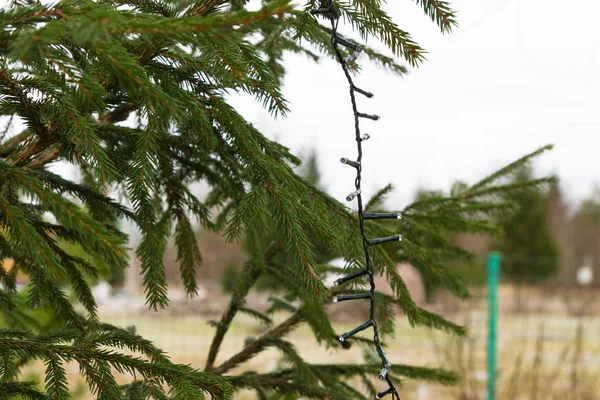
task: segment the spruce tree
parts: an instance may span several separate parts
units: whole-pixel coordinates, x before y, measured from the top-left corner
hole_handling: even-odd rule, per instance
[[[518,205],[518,209],[515,213],[500,217],[498,223],[502,227],[504,234],[501,238],[497,240],[494,247],[504,254],[503,272],[509,280],[521,284],[531,284],[545,279],[555,275],[558,271],[560,261],[559,256],[558,246],[550,227],[550,215],[549,211],[550,203],[549,193],[527,192],[510,194],[511,201]],[[523,166],[514,172],[512,180],[516,184],[532,180],[533,172],[529,166]]]
[[[252,388],[260,398],[365,398],[378,390],[371,380],[381,371],[378,364],[339,365],[307,363],[285,336],[301,324],[308,324],[324,351],[362,345],[371,348],[372,340],[357,337],[341,344],[324,310],[332,295],[357,290],[360,284],[328,291],[321,281],[322,273],[335,268],[317,263],[310,244],[312,239],[328,245],[333,252],[346,255],[349,272],[360,267],[363,254],[357,218],[347,207],[297,175],[292,167],[300,162],[287,148],[265,137],[229,104],[227,92],[249,92],[275,116],[285,116],[289,111],[280,87],[286,52],[302,53],[314,60],[333,56],[329,29],[308,13],[314,2],[298,7],[284,0],[265,1],[253,12],[241,1],[65,0],[50,4],[14,0],[1,11],[0,113],[6,125],[0,134],[0,259],[13,259],[16,265],[8,272],[0,268],[0,303],[4,327],[0,331],[0,393],[3,399],[69,399],[65,363],[75,361],[97,399],[171,399],[230,398],[237,389]],[[64,242],[79,246],[108,270],[127,268],[127,236],[114,225],[121,218],[139,227],[143,238],[135,251],[140,260],[147,303],[152,310],[168,307],[167,283],[161,259],[168,239],[174,237],[182,279],[190,297],[197,292],[196,270],[203,261],[194,236],[193,222],[244,243],[249,256],[227,308],[217,323],[205,366],[176,365],[156,346],[130,331],[101,322],[87,279],[99,276],[98,266],[58,245]],[[498,228],[485,217],[512,209],[512,204],[502,199],[512,191],[531,190],[548,180],[507,183],[502,178],[540,152],[534,152],[455,195],[418,201],[402,210],[403,220],[366,225],[373,237],[402,233],[402,247],[381,246],[372,253],[376,272],[386,275],[396,295],[378,295],[380,328],[386,339],[393,338],[392,304],[399,304],[411,324],[463,335],[466,329],[416,306],[395,268],[397,262],[412,262],[434,281],[462,297],[469,295],[460,277],[444,267],[448,261],[471,256],[437,233],[440,226],[455,231],[494,233]],[[373,1],[335,2],[343,17],[363,38],[378,37],[388,48],[390,55],[365,47],[365,57],[396,74],[406,71],[392,56],[398,56],[415,66],[424,60],[424,51]],[[229,359],[217,362],[220,347],[233,319],[240,313],[251,314],[271,327]],[[246,295],[262,274],[278,275],[285,297],[272,299],[270,314],[244,307]],[[281,351],[290,367],[267,373],[236,373],[231,371],[272,346]],[[451,383],[457,379],[452,372],[401,364],[401,355],[391,355],[395,364],[390,378],[397,383],[404,377]],[[454,14],[445,1],[424,0],[416,2],[445,33],[455,24]],[[43,387],[23,380],[18,371],[31,360],[43,360],[46,369]],[[49,168],[60,160],[78,167],[82,180],[67,179]],[[200,181],[208,182],[211,193],[202,201],[190,191],[189,184]],[[365,210],[381,211],[389,185],[371,199]],[[55,278],[66,275],[79,304],[73,304]],[[20,271],[30,278],[26,291],[16,291],[15,276]],[[132,382],[119,387],[114,373],[132,373]],[[53,313],[46,324],[31,315],[39,309]],[[273,325],[273,312],[288,313],[283,322]],[[352,384],[354,378],[364,382],[364,391]],[[276,238],[264,244],[264,235]]]

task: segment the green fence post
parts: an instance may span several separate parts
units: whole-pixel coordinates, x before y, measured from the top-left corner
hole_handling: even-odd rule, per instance
[[[491,252],[488,259],[488,295],[489,317],[488,355],[488,383],[487,387],[488,395],[488,400],[495,400],[496,388],[496,348],[497,326],[498,301],[497,296],[498,281],[500,269],[500,253],[496,252]]]

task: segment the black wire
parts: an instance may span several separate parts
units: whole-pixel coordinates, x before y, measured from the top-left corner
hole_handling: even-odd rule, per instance
[[[350,96],[353,110],[355,125],[355,136],[357,144],[358,155],[357,160],[357,175],[355,181],[355,185],[357,192],[358,213],[367,269],[370,283],[370,319],[374,332],[374,341],[377,352],[381,359],[383,368],[389,367],[380,341],[378,327],[375,317],[375,286],[373,264],[368,250],[369,246],[364,225],[363,207],[361,191],[362,155],[362,139],[360,131],[359,118],[356,101],[353,81],[342,55],[338,48],[337,31],[339,20],[336,12],[333,8],[333,4],[329,3],[329,8],[332,12],[329,16],[332,26],[332,34],[331,39],[334,50],[350,86]],[[392,400],[396,399],[400,400],[400,397],[395,387],[388,374],[384,377],[391,390]]]

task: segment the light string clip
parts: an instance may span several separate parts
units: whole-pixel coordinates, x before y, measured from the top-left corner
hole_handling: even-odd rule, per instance
[[[386,390],[377,393],[376,398],[380,399],[390,394],[392,395],[392,400],[400,399],[398,392],[389,376],[392,366],[380,342],[378,326],[375,317],[375,287],[373,266],[368,247],[395,241],[401,241],[403,236],[397,235],[381,238],[368,239],[365,231],[364,220],[395,219],[401,219],[401,213],[363,213],[363,208],[361,192],[362,166],[362,142],[370,138],[369,134],[361,135],[359,123],[360,118],[370,119],[376,121],[381,118],[377,115],[358,112],[356,103],[355,92],[369,98],[373,98],[373,94],[355,86],[346,65],[357,60],[361,50],[360,46],[337,35],[340,13],[335,7],[332,0],[321,0],[321,8],[309,11],[313,15],[320,15],[330,20],[332,28],[331,35],[331,40],[335,54],[344,72],[350,87],[350,96],[353,108],[358,156],[355,161],[341,157],[340,162],[356,169],[357,173],[355,184],[355,190],[347,196],[346,200],[350,202],[356,199],[358,204],[358,215],[366,262],[366,266],[359,270],[338,279],[332,284],[336,287],[346,282],[368,275],[370,282],[370,289],[368,293],[353,294],[334,296],[331,300],[335,303],[353,300],[370,299],[370,319],[354,329],[339,336],[339,341],[343,342],[355,335],[369,328],[373,328],[375,346],[382,363],[382,368],[378,378],[387,382],[388,386]],[[339,44],[353,51],[348,57],[344,58],[338,47]]]

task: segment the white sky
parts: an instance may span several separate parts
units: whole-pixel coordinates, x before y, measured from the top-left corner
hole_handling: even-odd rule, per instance
[[[360,111],[379,115],[383,118],[377,122],[361,119],[362,129],[373,137],[364,144],[363,191],[368,197],[377,189],[391,181],[397,190],[388,205],[399,208],[411,200],[417,188],[424,187],[447,190],[455,179],[473,182],[499,167],[548,143],[555,144],[555,149],[539,158],[535,165],[538,174],[558,173],[568,200],[577,200],[590,194],[594,183],[600,183],[600,172],[596,156],[600,149],[600,26],[596,19],[600,12],[600,2],[596,0],[569,2],[554,0],[510,0],[450,1],[458,12],[459,27],[451,34],[443,35],[413,1],[395,0],[386,8],[401,28],[410,32],[415,40],[429,52],[427,62],[404,78],[395,77],[362,60],[363,72],[354,80],[358,86],[374,93],[376,97],[370,100],[358,95]],[[297,152],[313,147],[317,149],[325,185],[331,194],[341,200],[352,190],[354,171],[338,162],[340,157],[354,158],[356,153],[351,109],[346,82],[340,67],[333,61],[327,60],[317,65],[300,56],[288,56],[284,93],[290,102],[292,113],[288,118],[274,121],[256,105],[246,99],[235,101],[241,112],[271,137],[276,137]]]

